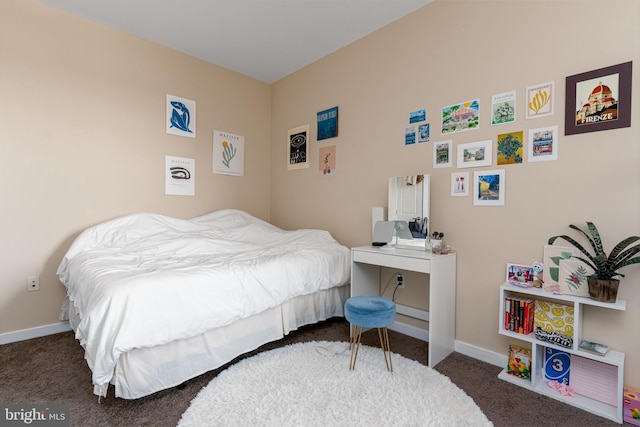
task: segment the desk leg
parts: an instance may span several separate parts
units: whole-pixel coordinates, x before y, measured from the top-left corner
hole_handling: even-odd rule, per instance
[[[456,257],[443,257],[434,259],[431,264],[430,283],[429,322],[429,366],[433,367],[454,351],[455,346],[456,288]]]

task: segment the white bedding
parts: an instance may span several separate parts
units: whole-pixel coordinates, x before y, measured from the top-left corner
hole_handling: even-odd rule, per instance
[[[58,275],[81,319],[75,333],[85,350],[85,356],[93,374],[94,392],[105,395],[119,356],[133,349],[158,346],[175,340],[189,338],[275,307],[292,298],[348,283],[350,272],[350,251],[334,240],[328,232],[320,230],[285,231],[243,212],[235,210],[222,210],[189,220],[182,220],[154,214],[133,214],[86,229],[73,243],[58,268]]]

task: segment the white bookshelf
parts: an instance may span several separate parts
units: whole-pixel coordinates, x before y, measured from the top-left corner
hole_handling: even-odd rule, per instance
[[[540,288],[524,288],[504,283],[500,288],[500,310],[498,330],[500,334],[529,344],[532,350],[531,371],[531,379],[522,379],[508,373],[506,368],[497,376],[501,379],[576,407],[622,424],[623,420],[623,404],[624,354],[614,350],[610,350],[603,356],[580,351],[578,347],[583,337],[582,329],[583,309],[587,305],[622,311],[626,310],[626,301],[618,300],[613,303],[606,303],[593,300],[587,297],[553,294],[545,291]],[[609,371],[615,372],[611,378],[605,377],[608,383],[614,386],[617,394],[615,406],[593,398],[578,394],[573,397],[562,396],[558,391],[549,387],[544,376],[544,360],[546,348],[552,348],[569,353],[573,362],[574,358],[578,357],[603,363],[612,367]],[[533,333],[526,335],[511,331],[505,329],[505,297],[528,298],[536,300],[542,300],[572,306],[574,310],[574,330],[573,343],[571,348],[562,347],[545,341],[538,340]]]

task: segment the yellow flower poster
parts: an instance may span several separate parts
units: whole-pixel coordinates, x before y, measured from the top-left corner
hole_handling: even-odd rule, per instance
[[[538,118],[553,115],[554,113],[554,81],[549,82],[527,87],[526,92],[526,119]]]
[[[214,130],[213,145],[213,173],[240,176],[244,176],[244,137],[226,132]]]

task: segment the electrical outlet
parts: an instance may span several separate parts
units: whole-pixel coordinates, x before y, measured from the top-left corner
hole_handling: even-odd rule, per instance
[[[397,287],[399,288],[403,288],[405,287],[404,276],[401,274],[397,274],[396,277],[397,283]]]
[[[30,291],[39,291],[40,289],[39,277],[37,276],[29,276],[27,279],[27,290]]]

